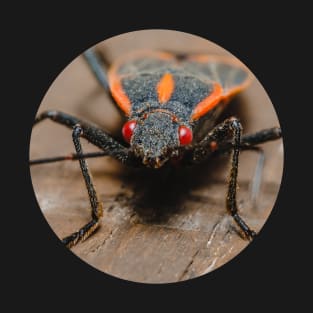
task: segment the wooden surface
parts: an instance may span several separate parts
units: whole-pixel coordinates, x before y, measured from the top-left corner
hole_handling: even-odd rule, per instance
[[[155,283],[173,282],[190,279],[207,273],[224,264],[238,254],[249,243],[241,238],[237,227],[225,209],[226,184],[229,168],[229,161],[227,157],[211,160],[203,165],[171,173],[163,171],[128,169],[111,158],[89,159],[89,167],[93,175],[96,188],[104,207],[104,213],[99,230],[91,238],[71,249],[75,254],[95,268],[117,277],[138,282]],[[78,163],[69,161],[46,165],[39,165],[31,168],[32,179],[35,192],[42,211],[54,232],[61,238],[78,229],[90,219],[89,203]],[[115,134],[119,133],[123,121],[109,98],[98,85],[82,58],[78,57],[58,77],[50,88],[42,102],[39,112],[48,109],[60,110],[94,122]],[[266,160],[261,189],[256,207],[252,208],[249,198],[249,186],[255,167],[257,158],[254,152],[243,152],[240,157],[238,202],[241,214],[250,226],[258,232],[270,214],[276,198],[281,180],[283,161],[283,149],[281,140],[264,145]],[[156,48],[174,51],[208,52],[216,54],[228,54],[224,50],[209,42],[183,33],[155,31],[145,31],[120,36],[100,44],[98,48],[111,62],[116,56],[131,50],[143,48]],[[235,105],[230,105],[230,110],[240,118],[244,126],[244,133],[279,125],[275,112],[269,99],[260,84],[255,80],[249,89],[243,93]],[[30,158],[63,155],[74,151],[69,130],[50,121],[46,121],[35,128],[31,137]],[[83,141],[85,151],[99,151],[85,141]]]

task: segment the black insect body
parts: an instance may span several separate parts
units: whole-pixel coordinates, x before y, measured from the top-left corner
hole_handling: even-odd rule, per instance
[[[125,141],[124,145],[110,136],[104,131],[84,121],[62,112],[46,111],[37,117],[34,124],[48,118],[72,129],[72,135],[76,153],[71,156],[31,160],[30,164],[44,163],[68,159],[78,159],[88,192],[92,211],[92,220],[78,231],[63,239],[64,244],[70,247],[91,235],[98,226],[102,211],[85,159],[91,157],[109,155],[129,166],[159,168],[168,163],[180,161],[190,165],[204,161],[213,154],[231,151],[231,168],[226,201],[226,208],[249,240],[256,235],[238,214],[236,197],[239,151],[245,149],[256,149],[258,144],[281,137],[280,128],[276,127],[260,131],[254,134],[242,136],[242,126],[237,118],[231,117],[216,126],[216,120],[234,95],[246,88],[251,80],[249,72],[242,64],[230,58],[207,55],[187,55],[183,57],[168,53],[152,51],[137,52],[126,56],[118,60],[109,68],[108,73],[104,71],[97,56],[92,50],[88,50],[84,56],[99,82],[112,96],[118,106],[128,119],[121,130]],[[83,137],[93,144],[104,152],[83,154],[79,137]]]

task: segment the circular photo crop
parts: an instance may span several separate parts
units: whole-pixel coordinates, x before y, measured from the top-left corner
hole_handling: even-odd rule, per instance
[[[235,257],[258,236],[262,236],[262,227],[268,218],[275,203],[282,178],[283,164],[283,146],[279,122],[272,103],[262,85],[246,66],[229,52],[207,40],[190,34],[168,30],[144,30],[122,34],[103,41],[85,51],[71,62],[58,76],[48,90],[40,105],[34,122],[30,145],[30,164],[33,187],[41,210],[52,230],[60,239],[60,249],[67,248],[87,264],[105,273],[124,280],[145,283],[174,283],[202,276],[220,267]]]

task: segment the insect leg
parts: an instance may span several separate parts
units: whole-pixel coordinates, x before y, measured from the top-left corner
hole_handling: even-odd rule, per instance
[[[282,137],[281,130],[279,127],[272,127],[274,128],[266,129],[262,130],[255,133],[243,135],[241,139],[240,145],[240,149],[243,150],[253,150],[255,146],[266,142],[279,139]],[[214,152],[214,154],[219,154],[223,153],[232,149],[232,144],[231,140],[221,144]]]
[[[198,144],[195,147],[194,151],[192,155],[192,159],[187,160],[187,162],[194,163],[199,163],[207,159],[211,155],[219,155],[233,150],[233,140],[225,140],[225,137],[223,137],[223,141],[219,141],[220,136],[212,135],[211,132]],[[243,135],[240,142],[240,150],[253,150],[260,149],[254,146],[270,141],[276,140],[281,138],[281,129],[278,127],[274,127],[269,129],[265,129],[252,134]]]
[[[249,227],[240,216],[238,212],[236,195],[237,189],[238,163],[239,159],[240,146],[242,127],[240,123],[237,119],[234,118],[229,120],[228,126],[233,133],[233,142],[234,146],[233,151],[231,165],[231,169],[229,182],[227,195],[226,202],[226,206],[236,222],[245,234],[248,239],[253,239],[257,234],[252,230]]]
[[[256,207],[256,200],[260,189],[262,178],[262,173],[264,165],[265,159],[264,150],[260,147],[255,145],[261,144],[268,141],[276,140],[281,138],[281,129],[278,127],[274,127],[269,129],[265,129],[252,134],[243,135],[241,140],[240,147],[241,150],[245,150],[254,151],[258,153],[258,159],[251,185],[251,195],[250,199],[253,207]],[[218,154],[232,149],[232,145],[229,141],[227,144],[221,146],[216,152]]]
[[[106,73],[103,67],[104,67],[103,63],[98,56],[95,51],[91,48],[92,49],[89,49],[83,53],[84,58],[89,66],[91,70],[101,86],[107,91],[109,90],[108,82]]]
[[[140,164],[134,156],[130,152],[129,154],[129,149],[121,144],[101,129],[77,118],[68,114],[58,111],[45,111],[38,116],[35,120],[34,125],[46,119],[50,119],[53,121],[68,127],[72,129],[76,124],[80,125],[82,129],[82,137],[86,139],[93,144],[105,152],[109,156],[111,156],[125,164],[132,166],[136,166]]]
[[[242,126],[237,118],[232,117],[226,120],[214,128],[200,143],[195,149],[193,158],[194,162],[198,162],[198,161],[203,159],[203,157],[208,155],[213,148],[212,147],[218,146],[220,142],[224,142],[229,137],[230,133],[232,137],[232,145],[231,168],[229,180],[228,184],[228,188],[226,200],[226,207],[232,216],[235,221],[244,233],[247,239],[251,239],[256,236],[256,233],[252,230],[249,227],[240,216],[238,212],[236,195],[237,197],[237,185],[238,167],[239,157],[241,138]]]
[[[247,147],[254,146],[268,141],[275,140],[281,138],[282,134],[281,133],[281,129],[278,127],[272,127],[274,128],[266,129],[262,130],[252,134],[249,134],[242,136],[241,142],[240,147],[241,145],[241,149],[245,149]]]
[[[258,153],[258,157],[256,166],[252,181],[250,185],[250,191],[251,189],[250,197],[250,201],[253,208],[257,207],[256,206],[256,203],[257,197],[259,193],[262,180],[262,174],[264,166],[265,161],[265,157],[264,152],[262,148],[257,146],[252,146],[244,144],[240,144],[240,150],[248,151],[252,151]],[[223,144],[221,145],[223,146],[214,152],[214,156],[224,153],[233,149],[233,144],[228,144],[227,146],[227,150],[224,149]]]
[[[259,192],[262,179],[262,171],[264,166],[265,158],[264,153],[262,148],[257,146],[258,145],[269,141],[276,140],[281,138],[281,129],[278,127],[272,127],[274,128],[265,129],[254,133],[241,136],[240,150],[245,150],[254,151],[258,153],[258,159],[251,185],[251,195],[250,199],[253,207],[256,207],[256,202],[257,196]],[[214,138],[207,136],[206,141],[202,150],[202,157],[198,155],[197,159],[196,157],[197,162],[204,160],[204,156],[207,157],[210,155],[215,156],[229,152],[233,150],[233,143],[231,140],[223,142],[217,144]],[[213,141],[214,145],[211,145]]]
[[[99,201],[93,184],[91,175],[88,169],[87,163],[84,158],[79,158],[79,162],[82,173],[86,186],[88,193],[91,206],[91,221],[89,222],[76,232],[75,232],[61,240],[66,246],[70,248],[79,242],[84,240],[88,238],[96,229],[99,225],[99,219],[103,213],[103,209],[101,204]],[[78,155],[82,155],[82,149],[80,141],[80,136],[82,135],[83,131],[82,127],[77,123],[73,128],[72,137],[76,152]]]
[[[79,155],[76,153],[71,153],[66,155],[60,156],[43,158],[39,159],[31,160],[29,161],[29,165],[34,165],[50,163],[61,161],[65,161],[70,160],[72,161],[77,160],[81,158],[87,159],[88,158],[93,158],[106,156],[108,155],[106,152],[102,151],[98,152],[94,152],[86,153]]]
[[[97,228],[99,223],[99,219],[102,215],[103,210],[101,204],[98,199],[86,161],[83,157],[83,153],[80,140],[80,137],[83,137],[103,150],[106,154],[114,157],[125,163],[129,161],[128,149],[123,146],[100,129],[85,122],[77,118],[61,112],[53,111],[46,111],[39,115],[35,120],[35,125],[46,119],[50,119],[58,123],[66,126],[72,129],[72,137],[77,157],[79,161],[81,170],[86,186],[88,193],[91,206],[91,221],[76,232],[65,238],[62,241],[66,246],[71,247],[80,241],[84,240],[92,234]]]

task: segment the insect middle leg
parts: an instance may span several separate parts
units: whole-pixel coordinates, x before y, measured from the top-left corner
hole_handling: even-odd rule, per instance
[[[282,135],[280,127],[271,127],[273,128],[264,129],[260,131],[250,134],[242,135],[240,145],[240,150],[249,151],[255,151],[258,155],[258,159],[254,175],[252,180],[251,187],[251,195],[250,199],[253,207],[256,207],[256,202],[257,196],[259,192],[262,178],[262,172],[264,164],[265,159],[264,152],[262,148],[257,145],[259,145],[266,142],[275,140],[280,139]],[[229,141],[225,143],[222,143],[212,154],[217,155],[222,154],[233,149],[233,142]]]
[[[232,138],[232,146],[231,167],[228,185],[228,189],[226,199],[226,207],[229,212],[237,224],[244,233],[247,239],[252,240],[256,235],[255,231],[251,230],[250,228],[241,217],[238,212],[237,203],[237,187],[238,167],[240,148],[242,127],[238,119],[234,117],[232,117],[219,124],[196,146],[193,153],[192,162],[196,163],[200,162],[206,158],[216,146],[228,139],[231,134]]]
[[[67,161],[72,160],[70,161],[78,160],[82,158],[86,159],[89,158],[93,158],[106,156],[108,155],[106,152],[102,151],[100,152],[93,152],[81,154],[73,153],[68,154],[60,156],[50,157],[43,158],[30,160],[29,163],[29,165],[35,165],[51,163],[62,161]]]

